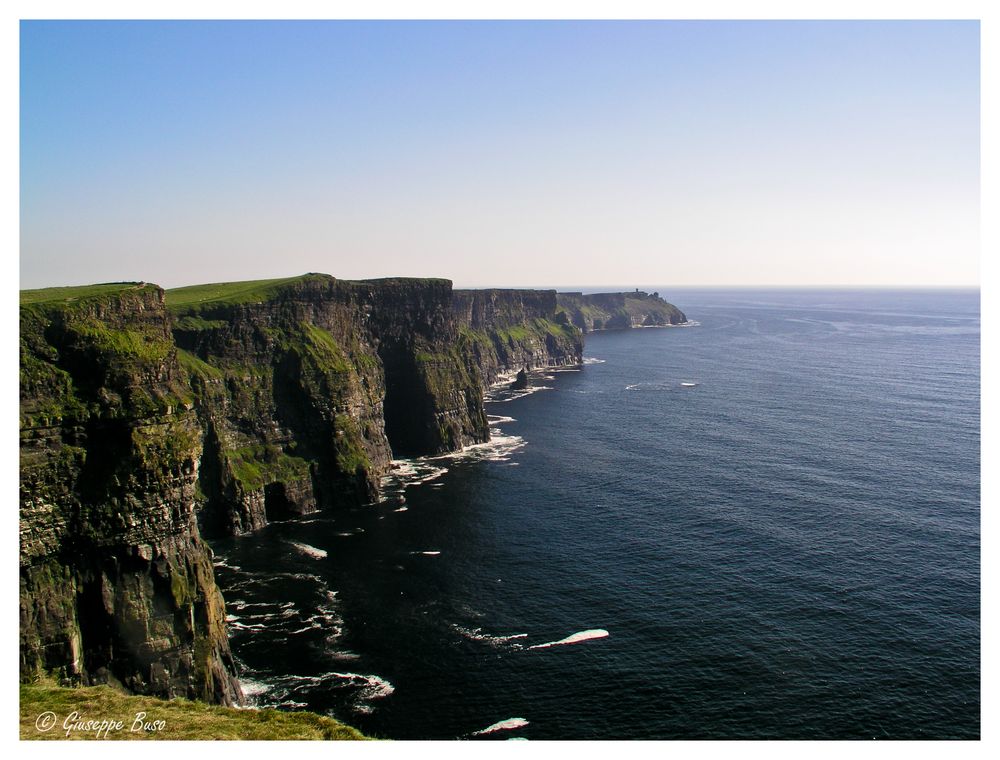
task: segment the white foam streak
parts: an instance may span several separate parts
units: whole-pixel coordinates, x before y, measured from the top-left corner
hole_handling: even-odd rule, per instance
[[[482,628],[469,629],[456,625],[451,626],[465,638],[475,641],[487,643],[497,648],[507,644],[512,641],[518,639],[526,638],[528,634],[522,633],[507,635],[496,635],[484,632]],[[515,642],[512,646],[515,648],[521,648],[521,646]]]
[[[503,730],[510,730],[520,728],[529,725],[529,721],[520,717],[513,717],[493,724],[483,729],[473,732],[472,735],[481,735],[488,734]]]
[[[591,630],[580,631],[560,640],[531,646],[527,649],[534,649],[547,648],[555,646],[574,644],[584,641],[608,637],[609,631],[602,629],[589,629]]]
[[[321,559],[325,558],[329,555],[326,551],[309,545],[287,540],[286,542],[295,548],[301,553],[316,559]]]
[[[375,675],[365,675],[353,673],[343,673],[333,672],[328,674],[337,678],[349,680],[356,685],[363,686],[362,691],[362,698],[367,699],[377,699],[386,697],[390,695],[394,692],[394,687],[390,682]]]

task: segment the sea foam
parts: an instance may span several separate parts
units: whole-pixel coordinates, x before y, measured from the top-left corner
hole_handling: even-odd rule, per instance
[[[473,732],[472,735],[481,735],[488,734],[503,730],[510,730],[520,728],[529,725],[529,721],[520,717],[513,717],[493,724],[483,729]]]
[[[288,540],[287,543],[294,547],[301,553],[316,559],[321,559],[325,558],[329,555],[326,551],[309,545]]]
[[[602,629],[589,629],[591,630],[580,631],[560,640],[534,645],[527,648],[534,649],[547,648],[555,646],[574,644],[584,641],[608,637],[609,631]]]

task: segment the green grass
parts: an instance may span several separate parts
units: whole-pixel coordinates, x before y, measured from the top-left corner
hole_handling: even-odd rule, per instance
[[[177,348],[176,353],[179,364],[191,375],[210,380],[213,379],[221,380],[224,376],[223,372],[215,367],[207,363],[195,355],[183,349]]]
[[[301,480],[310,477],[310,464],[308,460],[287,454],[274,444],[257,444],[227,451],[224,454],[229,461],[234,474],[246,490],[256,490],[272,482]]]
[[[287,712],[270,709],[255,710],[227,708],[179,699],[163,700],[150,697],[126,695],[106,686],[70,688],[42,682],[20,685],[20,739],[66,740],[67,736],[63,724],[74,711],[79,714],[78,721],[121,721],[122,729],[107,732],[107,739],[130,740],[358,740],[368,738],[355,729],[330,718],[307,712]],[[155,731],[130,731],[139,712],[146,712],[145,722],[162,721],[162,729]],[[56,721],[49,731],[40,731],[36,722],[45,713],[53,713]],[[71,731],[69,739],[96,739],[96,731]]]
[[[267,300],[284,286],[299,282],[318,281],[327,281],[331,279],[329,275],[317,274],[307,274],[292,277],[264,280],[203,284],[176,288],[165,291],[167,307],[172,310],[183,310],[187,307],[195,307],[206,304],[221,305],[246,303]]]
[[[131,358],[148,362],[158,362],[166,360],[173,348],[173,342],[154,330],[138,330],[126,328],[117,329],[109,327],[100,321],[93,318],[72,323],[72,331],[81,337],[94,348],[103,353],[123,358]]]
[[[146,288],[156,288],[157,286],[145,283],[129,282],[119,282],[70,287],[55,287],[40,289],[20,291],[20,304],[25,305],[49,303],[70,303],[97,297],[103,297],[131,290],[142,290]]]
[[[328,331],[316,325],[306,322],[300,324],[302,341],[293,340],[289,343],[289,347],[301,348],[309,358],[313,360],[319,368],[324,368],[339,374],[345,374],[353,371],[353,365],[348,359],[338,343]]]
[[[230,323],[224,320],[208,320],[198,316],[192,315],[185,315],[176,321],[176,327],[182,331],[191,332],[196,332],[224,327]]]

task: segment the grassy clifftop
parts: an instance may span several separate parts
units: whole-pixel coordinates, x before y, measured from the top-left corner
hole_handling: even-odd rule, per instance
[[[139,282],[117,282],[82,286],[56,287],[20,291],[20,302],[22,306],[45,303],[63,304],[76,302],[93,298],[115,295],[130,291],[147,289],[158,290],[157,286]]]
[[[283,287],[297,283],[315,280],[332,280],[329,275],[308,274],[286,278],[233,282],[202,284],[176,288],[165,291],[167,305],[172,311],[186,307],[196,307],[203,304],[217,305],[246,303],[267,300]]]
[[[43,682],[34,684],[22,684],[20,688],[20,738],[40,740],[91,739],[143,740],[359,740],[368,738],[355,729],[330,718],[307,712],[284,712],[270,709],[256,710],[227,708],[179,699],[168,700],[125,695],[107,686],[70,688]],[[98,730],[104,721],[115,725],[106,726],[98,737]]]

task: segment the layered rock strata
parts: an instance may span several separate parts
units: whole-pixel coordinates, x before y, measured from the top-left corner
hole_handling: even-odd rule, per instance
[[[161,289],[138,284],[70,300],[22,304],[20,324],[21,383],[20,506],[20,670],[23,679],[46,670],[73,682],[114,683],[134,693],[184,697],[226,704],[242,701],[226,636],[224,604],[214,580],[211,551],[200,536],[195,518],[196,492],[202,437],[187,376],[178,363]]]

